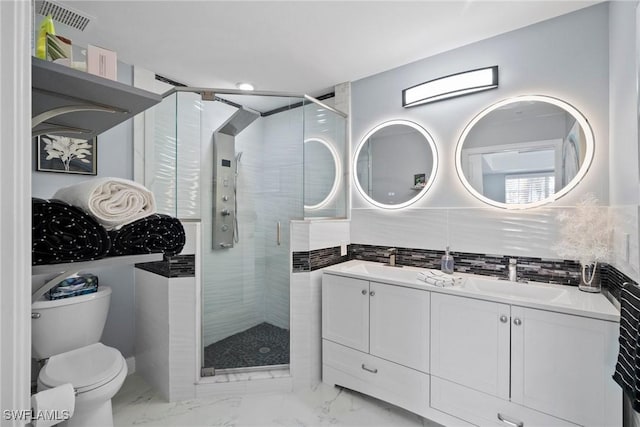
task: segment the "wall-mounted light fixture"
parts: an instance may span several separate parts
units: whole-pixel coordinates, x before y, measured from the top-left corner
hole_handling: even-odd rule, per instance
[[[439,78],[402,90],[402,103],[403,107],[410,107],[451,98],[477,92],[492,89],[498,87],[498,65],[495,66],[463,72]]]

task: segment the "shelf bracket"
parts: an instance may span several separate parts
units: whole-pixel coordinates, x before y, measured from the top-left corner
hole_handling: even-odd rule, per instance
[[[88,129],[79,128],[75,127],[62,126],[58,126],[54,124],[44,122],[42,123],[53,127],[50,127],[32,131],[32,136],[35,137],[42,135],[51,134],[69,134],[67,133],[76,134],[90,134],[92,131]]]
[[[63,106],[46,111],[35,116],[32,120],[32,129],[33,129],[40,124],[48,120],[61,115],[74,112],[79,112],[96,111],[110,113],[118,113],[123,111],[115,108],[95,105],[72,105],[68,106]]]
[[[79,271],[75,270],[69,270],[62,273],[58,275],[46,282],[36,291],[32,295],[32,303],[36,301],[46,294],[50,290],[63,280],[73,275],[78,273]]]

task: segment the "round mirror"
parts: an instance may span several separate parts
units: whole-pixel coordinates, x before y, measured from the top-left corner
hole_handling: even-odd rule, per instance
[[[408,206],[423,196],[432,184],[437,168],[437,151],[432,137],[421,127],[415,123],[403,120],[395,120],[380,124],[366,134],[355,153],[354,179],[357,188],[364,198],[376,206],[389,209],[396,209]]]
[[[572,189],[584,176],[592,161],[594,150],[594,137],[588,122],[580,112],[570,105],[560,100],[544,96],[522,96],[498,102],[484,110],[473,119],[463,131],[456,149],[456,168],[461,181],[470,192],[479,199],[494,206],[511,209],[521,209],[539,206],[557,199]]]
[[[304,141],[304,208],[310,210],[319,209],[329,203],[337,191],[339,182],[340,170],[340,166],[339,157],[334,147],[326,141],[318,138],[309,138]]]

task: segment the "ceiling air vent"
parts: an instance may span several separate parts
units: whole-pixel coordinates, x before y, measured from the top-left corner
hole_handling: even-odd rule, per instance
[[[49,0],[45,0],[36,2],[36,12],[39,14],[44,16],[51,15],[53,20],[73,28],[84,31],[86,27],[93,18],[77,10],[62,4]]]

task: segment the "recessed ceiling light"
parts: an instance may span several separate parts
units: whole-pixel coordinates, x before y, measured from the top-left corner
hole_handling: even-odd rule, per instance
[[[250,83],[242,82],[238,82],[237,84],[236,82],[236,87],[241,90],[246,91],[250,91],[254,90],[254,86]]]

